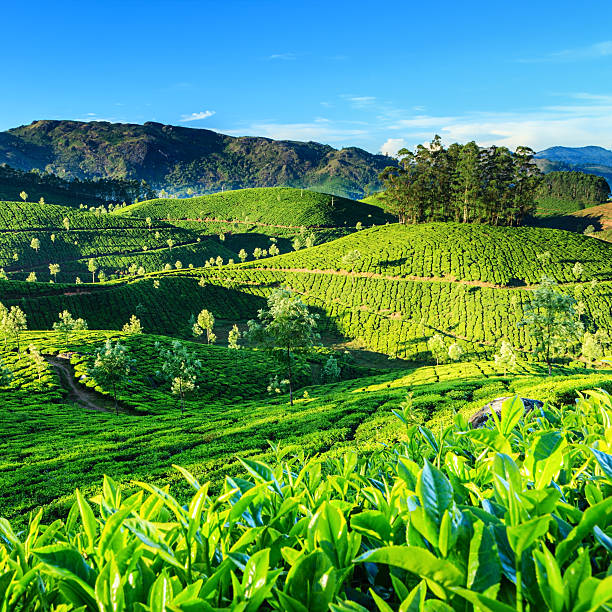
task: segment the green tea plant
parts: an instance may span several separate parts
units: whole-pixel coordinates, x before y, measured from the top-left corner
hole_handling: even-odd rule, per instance
[[[184,505],[167,489],[140,481],[132,491],[124,491],[111,479],[105,477],[101,493],[90,499],[79,492],[67,517],[46,526],[39,511],[23,533],[17,533],[6,520],[0,519],[0,600],[5,609],[41,610],[61,605],[88,610],[223,610],[280,609],[294,611],[484,610],[498,612],[548,610],[556,612],[608,610],[612,604],[611,544],[612,508],[612,455],[609,441],[612,403],[606,393],[590,390],[570,406],[547,407],[527,414],[520,400],[512,398],[505,402],[500,418],[493,416],[483,429],[471,430],[462,416],[437,433],[413,422],[410,400],[396,415],[406,424],[407,442],[361,455],[354,451],[327,458],[295,456],[272,444],[273,461],[241,460],[246,477],[228,476],[218,494],[180,466],[176,468],[193,492],[190,502]]]

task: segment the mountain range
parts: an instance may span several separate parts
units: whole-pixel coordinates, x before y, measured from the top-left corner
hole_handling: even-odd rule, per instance
[[[542,171],[547,172],[559,170],[579,171],[604,177],[612,186],[612,151],[598,146],[573,147],[555,146],[539,152],[535,156],[536,162]]]
[[[260,137],[235,137],[204,129],[198,129],[148,122],[143,124],[113,123],[101,121],[84,122],[68,120],[39,120],[27,125],[0,132],[0,163],[21,170],[37,170],[51,172],[62,178],[95,179],[101,178],[143,180],[154,188],[181,196],[249,187],[287,186],[313,189],[351,198],[360,198],[381,188],[378,175],[386,167],[396,163],[392,157],[371,153],[356,147],[337,149],[321,143],[278,140]],[[556,170],[573,170],[604,176],[612,185],[612,151],[598,146],[573,147],[555,146],[536,153],[536,163],[545,172]]]
[[[0,162],[21,170],[37,169],[52,172],[64,178],[94,179],[99,178],[121,178],[143,180],[153,187],[181,195],[213,192],[248,187],[288,186],[308,188],[348,197],[356,198],[381,187],[377,176],[386,167],[394,163],[393,159],[383,155],[376,155],[355,147],[337,149],[320,143],[277,140],[260,137],[233,137],[209,130],[181,127],[151,122],[143,124],[41,120],[0,133]]]

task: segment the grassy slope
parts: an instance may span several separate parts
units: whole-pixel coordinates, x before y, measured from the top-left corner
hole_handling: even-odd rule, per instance
[[[218,483],[225,475],[240,472],[236,457],[269,457],[268,439],[298,452],[335,452],[347,446],[369,449],[403,437],[403,430],[391,413],[410,390],[414,395],[414,417],[418,422],[432,426],[451,420],[454,409],[469,414],[492,398],[516,392],[541,399],[567,399],[574,389],[609,385],[609,373],[593,374],[580,369],[558,371],[566,376],[547,378],[539,370],[521,364],[515,376],[505,378],[491,363],[470,363],[420,368],[399,374],[388,374],[308,388],[308,398],[298,400],[292,409],[283,397],[270,398],[261,395],[263,371],[269,368],[263,355],[197,346],[205,365],[205,377],[217,381],[188,403],[187,415],[180,418],[175,399],[149,381],[150,370],[155,358],[153,338],[145,336],[126,340],[144,366],[120,394],[133,404],[149,407],[148,415],[89,411],[65,401],[58,375],[48,367],[39,386],[31,363],[5,351],[1,356],[16,373],[10,389],[4,389],[0,417],[0,515],[19,520],[38,505],[47,505],[47,518],[65,513],[75,486],[90,495],[98,489],[102,474],[107,474],[126,484],[139,478],[164,483],[177,479],[170,466],[175,462],[192,471],[197,477]],[[101,343],[108,334],[101,332],[82,332],[71,340],[70,348],[83,354],[92,352],[92,344]],[[50,332],[28,334],[24,342],[34,342],[45,352],[54,352],[63,347],[63,339]],[[241,363],[228,368],[228,360]]]
[[[173,219],[191,219],[206,218],[243,221],[247,219],[251,222],[295,227],[308,226],[352,227],[358,222],[364,224],[384,223],[391,219],[378,208],[356,201],[307,190],[288,188],[254,188],[229,191],[205,196],[183,199],[157,199],[132,205],[119,210],[116,215]]]

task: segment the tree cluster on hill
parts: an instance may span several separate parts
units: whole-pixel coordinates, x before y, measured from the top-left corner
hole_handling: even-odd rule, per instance
[[[505,147],[480,148],[474,141],[463,145],[455,143],[444,149],[439,136],[435,136],[429,146],[419,145],[414,153],[406,149],[399,150],[399,167],[387,167],[380,175],[386,189],[384,197],[388,209],[399,217],[401,223],[416,223],[434,221],[454,221],[466,223],[485,223],[493,225],[519,225],[524,217],[534,209],[536,191],[541,178],[540,172],[532,160],[534,152],[526,147],[518,147],[514,153]]]
[[[545,175],[538,188],[538,196],[543,197],[555,197],[560,199],[577,201],[585,205],[596,205],[606,201],[610,194],[610,186],[604,177],[573,171],[554,171]]]
[[[91,179],[78,179],[67,180],[49,172],[42,172],[36,169],[29,172],[15,169],[5,164],[0,164],[0,200],[15,201],[19,199],[21,193],[25,193],[29,201],[35,202],[40,200],[72,206],[83,204],[87,206],[97,206],[112,203],[123,203],[130,204],[137,201],[150,199],[156,197],[156,192],[144,181],[119,178]]]

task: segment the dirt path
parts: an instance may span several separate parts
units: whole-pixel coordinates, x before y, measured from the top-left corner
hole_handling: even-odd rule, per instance
[[[163,218],[159,220],[172,224],[173,221],[182,221],[204,223],[214,223],[247,225],[251,225],[261,227],[266,227],[288,229],[301,229],[305,227],[312,230],[325,229],[346,229],[345,227],[337,226],[315,225],[299,226],[289,225],[271,224],[255,221],[233,220],[222,219],[210,217],[204,217],[200,218]]]
[[[70,362],[68,357],[52,356],[44,356],[48,362],[59,374],[62,386],[69,391],[68,399],[72,400],[83,408],[93,410],[105,412],[111,412],[108,408],[99,404],[99,399],[96,394],[92,391],[79,385],[76,380],[74,374],[74,369]]]

